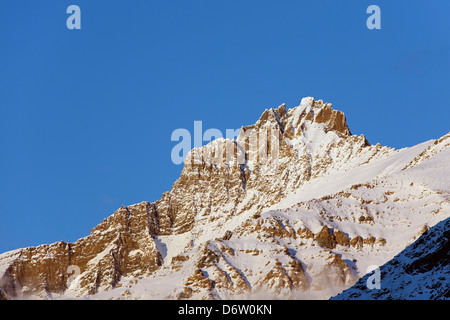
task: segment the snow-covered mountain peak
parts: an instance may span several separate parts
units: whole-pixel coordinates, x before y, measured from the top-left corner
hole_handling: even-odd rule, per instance
[[[289,109],[283,104],[276,108],[265,110],[255,124],[243,127],[237,139],[217,139],[200,148],[194,148],[185,159],[183,170],[169,192],[163,193],[160,199],[152,203],[146,201],[120,208],[94,228],[89,235],[72,243],[62,242],[17,250],[0,255],[0,287],[8,297],[39,297],[150,298],[207,299],[246,297],[290,297],[327,298],[348,287],[366,272],[367,266],[384,263],[406,247],[427,228],[450,216],[450,186],[445,178],[450,174],[450,135],[399,150],[379,145],[370,145],[364,136],[352,135],[343,112],[333,109],[329,103],[304,97],[299,106]],[[74,265],[80,272],[71,283],[67,283]]]
[[[217,139],[200,148],[194,148],[186,158],[184,164],[189,167],[200,164],[227,165],[233,163],[245,166],[251,170],[261,167],[277,167],[282,163],[293,157],[300,158],[309,157],[313,162],[315,158],[331,158],[326,154],[332,149],[342,149],[348,142],[356,149],[371,146],[364,136],[352,136],[344,114],[340,111],[332,109],[331,104],[310,97],[303,98],[299,106],[289,109],[283,104],[276,108],[266,109],[254,124],[242,127],[237,138],[233,140],[223,139]]]
[[[304,132],[306,124],[322,124],[322,126],[310,126],[310,130],[316,130],[320,128],[326,131],[334,131],[343,136],[347,136],[351,135],[350,130],[347,125],[345,114],[332,108],[330,103],[325,103],[321,100],[316,100],[312,97],[307,97],[302,99],[300,105],[290,109],[286,109],[286,105],[282,104],[277,108],[266,109],[263,113],[258,121],[254,125],[243,127],[243,132],[253,129],[260,129],[264,126],[278,126],[279,130],[288,138],[300,137]]]

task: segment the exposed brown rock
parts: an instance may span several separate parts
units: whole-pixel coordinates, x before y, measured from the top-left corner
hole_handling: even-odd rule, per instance
[[[283,289],[292,290],[305,290],[309,287],[309,283],[304,271],[303,266],[298,261],[292,260],[287,267],[283,266],[279,261],[276,261],[274,266],[270,270],[270,271],[257,281],[257,286],[265,287],[276,292],[280,293]]]
[[[290,226],[286,225],[283,224],[282,221],[275,219],[269,219],[271,220],[267,220],[268,226],[264,227],[272,236],[274,236],[282,238],[291,238],[289,237],[295,238],[296,236],[294,231]]]
[[[177,299],[183,300],[191,298],[194,292],[194,290],[190,287],[184,287],[182,292],[181,292],[177,295]]]
[[[142,203],[127,208],[123,207],[116,211],[116,213],[104,221],[92,231],[90,235],[73,243],[58,242],[50,245],[44,245],[22,249],[18,258],[12,262],[6,276],[10,277],[15,283],[15,288],[21,288],[21,292],[11,292],[13,296],[19,295],[24,297],[37,293],[44,294],[48,292],[61,293],[67,289],[69,276],[68,269],[70,265],[79,268],[81,275],[79,280],[82,287],[86,288],[84,293],[89,294],[96,293],[99,287],[105,287],[114,288],[122,275],[141,274],[150,274],[162,265],[162,258],[154,243],[153,238],[148,232],[153,227],[149,211],[151,207],[149,203]],[[90,260],[101,255],[96,264],[92,264]],[[129,255],[134,252],[138,253]]]
[[[430,229],[428,225],[424,225],[420,232],[419,231],[419,235],[423,235],[424,234]]]
[[[0,290],[0,300],[8,300],[7,294],[1,289]]]
[[[437,154],[445,148],[449,146],[450,146],[450,132],[448,133],[437,140],[435,140],[433,144],[430,145],[424,150],[420,153],[407,165],[401,170],[405,170],[412,167],[413,167],[430,158]]]
[[[327,124],[327,125],[330,130],[334,130],[346,136],[351,135],[350,131],[347,125],[345,116],[341,111],[333,110],[329,104],[326,104],[325,107],[321,108],[315,115],[314,121],[318,123],[323,123]]]
[[[374,236],[371,236],[368,238],[363,239],[363,243],[368,245],[372,245],[375,244],[376,239],[375,238]]]
[[[343,246],[350,246],[350,241],[347,235],[343,232],[339,230],[335,231],[334,230],[334,235],[336,243]]]
[[[332,281],[333,285],[338,286],[344,286],[354,281],[354,277],[352,274],[351,270],[348,265],[344,262],[338,254],[331,254],[328,259],[328,263],[325,268],[326,271],[329,277]]]
[[[217,254],[212,250],[208,248],[208,244],[206,244],[204,249],[197,263],[197,267],[199,268],[203,268],[210,267],[214,265],[219,261],[220,257],[218,254]]]
[[[214,283],[206,276],[205,275],[202,270],[198,269],[196,269],[193,275],[190,276],[187,280],[185,284],[186,286],[190,286],[195,285],[195,287],[210,290],[214,287]]]
[[[324,226],[319,233],[315,234],[314,239],[323,247],[330,249],[332,249],[336,247],[336,241],[334,236],[331,230],[326,226]]]
[[[292,259],[289,263],[288,267],[286,268],[288,273],[288,275],[292,282],[292,287],[291,289],[297,290],[299,289],[303,291],[309,289],[309,281],[305,273],[305,271],[302,264],[297,260],[296,259]]]
[[[230,240],[232,236],[233,233],[229,230],[227,230],[223,238],[223,240]]]
[[[358,248],[362,248],[364,243],[363,238],[361,236],[357,236],[353,238],[352,238],[350,242],[350,245],[353,247]]]
[[[182,266],[185,261],[189,260],[189,256],[182,254],[181,254],[174,257],[172,257],[171,263],[171,267],[176,270],[180,270]]]
[[[298,229],[297,232],[298,237],[305,239],[312,239],[314,238],[314,234],[311,231],[305,227]]]

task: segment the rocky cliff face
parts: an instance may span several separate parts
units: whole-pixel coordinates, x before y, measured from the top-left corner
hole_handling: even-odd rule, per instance
[[[365,272],[364,268],[369,264],[385,262],[411,242],[426,225],[431,226],[449,215],[449,184],[439,182],[436,167],[448,173],[448,136],[412,148],[399,150],[370,144],[365,137],[352,135],[342,112],[332,109],[330,104],[311,98],[304,98],[299,106],[288,110],[285,105],[265,111],[254,125],[243,127],[235,140],[218,139],[201,148],[193,149],[187,157],[180,177],[160,199],[153,203],[145,202],[120,208],[91,231],[90,235],[73,243],[62,242],[17,250],[0,255],[0,287],[3,295],[12,298],[48,298],[89,296],[95,298],[141,298],[208,299],[266,295],[284,297],[328,297],[334,292],[350,286]]]
[[[7,294],[12,297],[18,296],[25,298],[35,295],[46,298],[52,293],[63,293],[67,288],[69,278],[71,274],[69,266],[76,266],[82,274],[78,279],[81,295],[96,293],[100,287],[115,287],[123,275],[132,275],[136,271],[140,275],[149,275],[162,264],[161,254],[157,249],[151,232],[155,226],[153,219],[155,212],[154,207],[149,203],[142,203],[128,208],[122,207],[96,227],[89,236],[80,239],[74,243],[59,242],[52,244],[26,248],[13,253],[16,257],[9,262],[2,280],[2,286]]]

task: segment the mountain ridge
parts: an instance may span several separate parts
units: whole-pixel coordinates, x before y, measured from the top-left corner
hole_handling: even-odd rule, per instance
[[[444,183],[438,189],[427,176],[415,169],[422,168],[431,176],[442,163],[433,164],[440,154],[448,154],[450,133],[437,140],[429,141],[414,147],[397,150],[379,145],[371,145],[363,135],[352,136],[344,114],[331,108],[331,104],[307,96],[297,107],[288,110],[284,104],[275,109],[266,109],[254,125],[243,127],[235,140],[217,139],[200,148],[193,148],[184,161],[184,168],[170,191],[163,193],[160,200],[123,206],[93,229],[89,235],[71,243],[61,242],[16,250],[0,255],[0,287],[7,296],[13,298],[103,297],[114,298],[159,297],[181,299],[215,299],[254,295],[266,288],[271,295],[278,297],[298,296],[329,297],[333,290],[341,290],[353,284],[364,271],[367,263],[357,261],[369,255],[371,262],[385,262],[419,234],[424,222],[433,225],[449,215],[448,185]],[[415,214],[421,217],[415,225],[406,226],[391,220],[397,210],[407,223],[408,202],[421,206],[424,199],[430,202]],[[407,236],[396,238],[383,230],[395,228],[406,231]],[[163,283],[168,289],[160,293],[149,290],[152,283]],[[67,270],[71,266],[78,266],[80,273],[72,280]],[[450,169],[443,161],[444,172]]]

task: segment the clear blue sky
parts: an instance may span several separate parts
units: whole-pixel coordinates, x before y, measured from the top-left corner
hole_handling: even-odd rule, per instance
[[[237,128],[254,123],[265,109],[286,103],[289,108],[298,105],[302,97],[311,96],[331,103],[345,113],[353,134],[365,134],[370,142],[400,148],[445,135],[450,129],[450,4],[449,0],[415,1],[355,0],[335,1],[194,0],[166,1],[34,0],[30,1],[2,0],[0,6],[0,251],[62,240],[73,241],[89,234],[90,230],[122,205],[158,200],[164,191],[168,191],[182,169],[171,162],[170,151],[176,143],[170,141],[172,131],[179,127],[192,130],[194,120],[203,120],[203,128]],[[371,3],[381,7],[381,30],[368,30],[366,9]],[[81,30],[68,30],[66,7],[76,3],[81,9]]]

